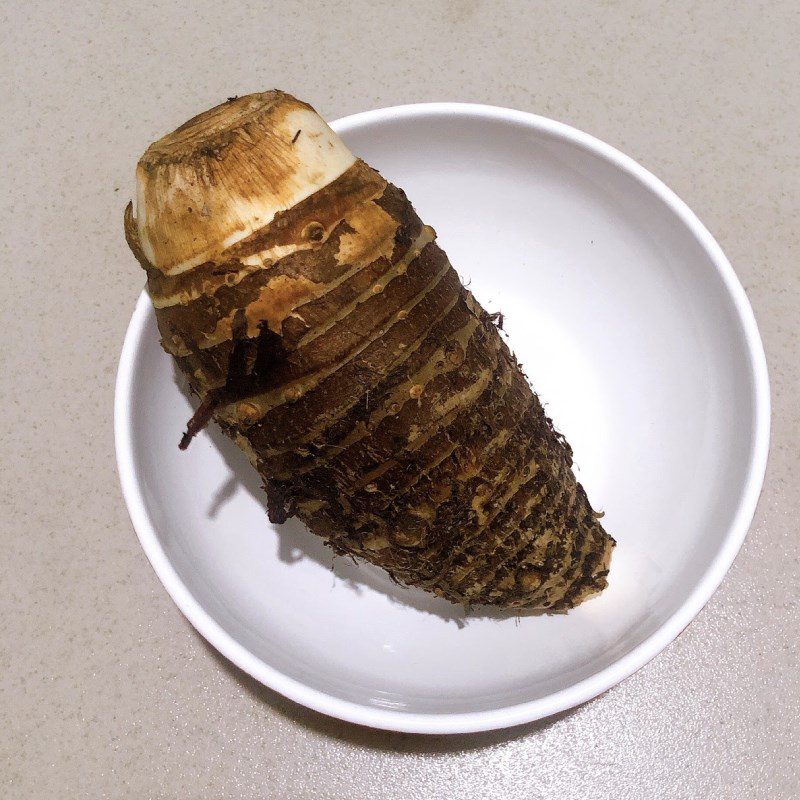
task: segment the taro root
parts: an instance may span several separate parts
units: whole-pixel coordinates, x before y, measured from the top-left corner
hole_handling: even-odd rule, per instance
[[[242,449],[263,478],[273,523],[296,515],[338,553],[359,557],[384,568],[395,580],[465,605],[487,604],[503,608],[566,609],[604,588],[614,541],[601,526],[573,472],[571,447],[556,431],[493,322],[464,286],[436,241],[435,231],[420,220],[404,193],[354,156],[311,107],[278,90],[232,99],[192,119],[145,150],[137,168],[137,197],[125,214],[126,239],[145,271],[164,349],[173,356],[201,403],[180,446],[184,447],[211,417]]]

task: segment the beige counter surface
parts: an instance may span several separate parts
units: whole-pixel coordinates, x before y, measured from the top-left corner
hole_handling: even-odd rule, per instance
[[[0,375],[0,523],[4,548],[0,577],[0,796],[27,798],[426,798],[602,800],[799,798],[800,794],[800,224],[800,5],[795,1],[757,2],[424,2],[131,4],[3,0],[1,9],[0,286],[3,341]],[[748,540],[721,588],[689,629],[652,663],[604,696],[569,713],[518,729],[474,736],[425,738],[356,728],[302,709],[256,684],[210,649],[182,617],[152,572],[132,530],[118,486],[112,438],[113,384],[122,338],[143,279],[123,240],[121,222],[136,159],[151,140],[226,96],[281,87],[311,102],[328,118],[385,105],[432,100],[476,101],[534,111],[591,132],[639,160],[685,198],[721,243],[750,296],[765,342],[772,384],[773,438],[765,488]]]

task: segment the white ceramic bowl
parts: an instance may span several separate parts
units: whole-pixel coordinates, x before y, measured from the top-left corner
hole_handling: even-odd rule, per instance
[[[769,389],[763,348],[746,295],[717,243],[683,202],[641,166],[604,143],[565,125],[522,112],[475,105],[435,104],[397,107],[351,116],[333,125],[352,150],[406,190],[423,219],[435,227],[452,261],[486,309],[503,311],[510,342],[553,418],[574,447],[578,476],[617,542],[607,591],[564,616],[466,617],[459,608],[420,592],[396,588],[379,569],[333,558],[323,543],[294,521],[279,528],[268,523],[257,476],[241,454],[215,431],[202,434],[185,453],[176,447],[192,409],[159,342],[149,299],[141,295],[125,340],[117,381],[115,419],[118,464],[125,498],[143,548],[171,596],[198,631],[230,660],[275,691],[324,713],[369,726],[426,733],[466,732],[515,725],[561,711],[596,696],[639,668],[666,646],[702,608],[732,563],[752,518],[764,476],[769,434]]]

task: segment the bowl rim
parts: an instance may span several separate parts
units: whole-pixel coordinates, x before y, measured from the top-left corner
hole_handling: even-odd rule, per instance
[[[330,124],[340,134],[386,122],[446,116],[498,121],[527,126],[601,157],[638,181],[666,204],[699,241],[722,280],[735,309],[744,334],[753,394],[753,438],[745,486],[723,543],[710,565],[681,606],[647,639],[603,669],[569,687],[522,704],[484,711],[440,714],[413,713],[369,706],[338,698],[303,684],[262,661],[230,635],[201,605],[180,578],[161,545],[136,476],[133,454],[132,391],[134,369],[151,305],[145,289],[139,297],[124,340],[116,379],[114,409],[114,434],[118,471],[124,497],[136,534],[152,566],[170,596],[195,629],[224,656],[255,679],[288,698],[318,712],[353,723],[393,731],[429,734],[469,733],[516,726],[556,714],[598,696],[648,663],[682,632],[707,603],[732,564],[750,527],[764,480],[770,439],[770,394],[766,358],[754,314],[744,290],[718,243],[687,205],[661,181],[642,166],[612,146],[569,125],[527,112],[482,104],[441,102],[400,105],[353,114]]]

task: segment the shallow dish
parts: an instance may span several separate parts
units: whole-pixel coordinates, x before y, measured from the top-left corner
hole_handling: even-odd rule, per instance
[[[432,104],[397,107],[351,116],[333,125],[351,149],[408,192],[422,219],[435,226],[452,262],[487,310],[502,312],[510,342],[553,419],[573,447],[579,477],[617,544],[607,591],[564,616],[469,615],[443,600],[396,586],[379,569],[332,557],[324,544],[293,520],[281,527],[269,524],[257,476],[241,453],[213,429],[201,434],[185,453],[176,446],[193,409],[161,347],[149,299],[141,295],[126,335],[116,386],[115,427],[118,464],[124,495],[142,546],[170,595],[199,632],[229,659],[269,687],[318,711],[362,724],[402,731],[452,733],[511,726],[552,714],[598,695],[645,664],[690,622],[718,586],[744,539],[762,486],[769,439],[769,389],[763,349],[746,295],[719,246],[683,202],[642,167],[606,144],[567,126],[526,113],[478,105]]]

